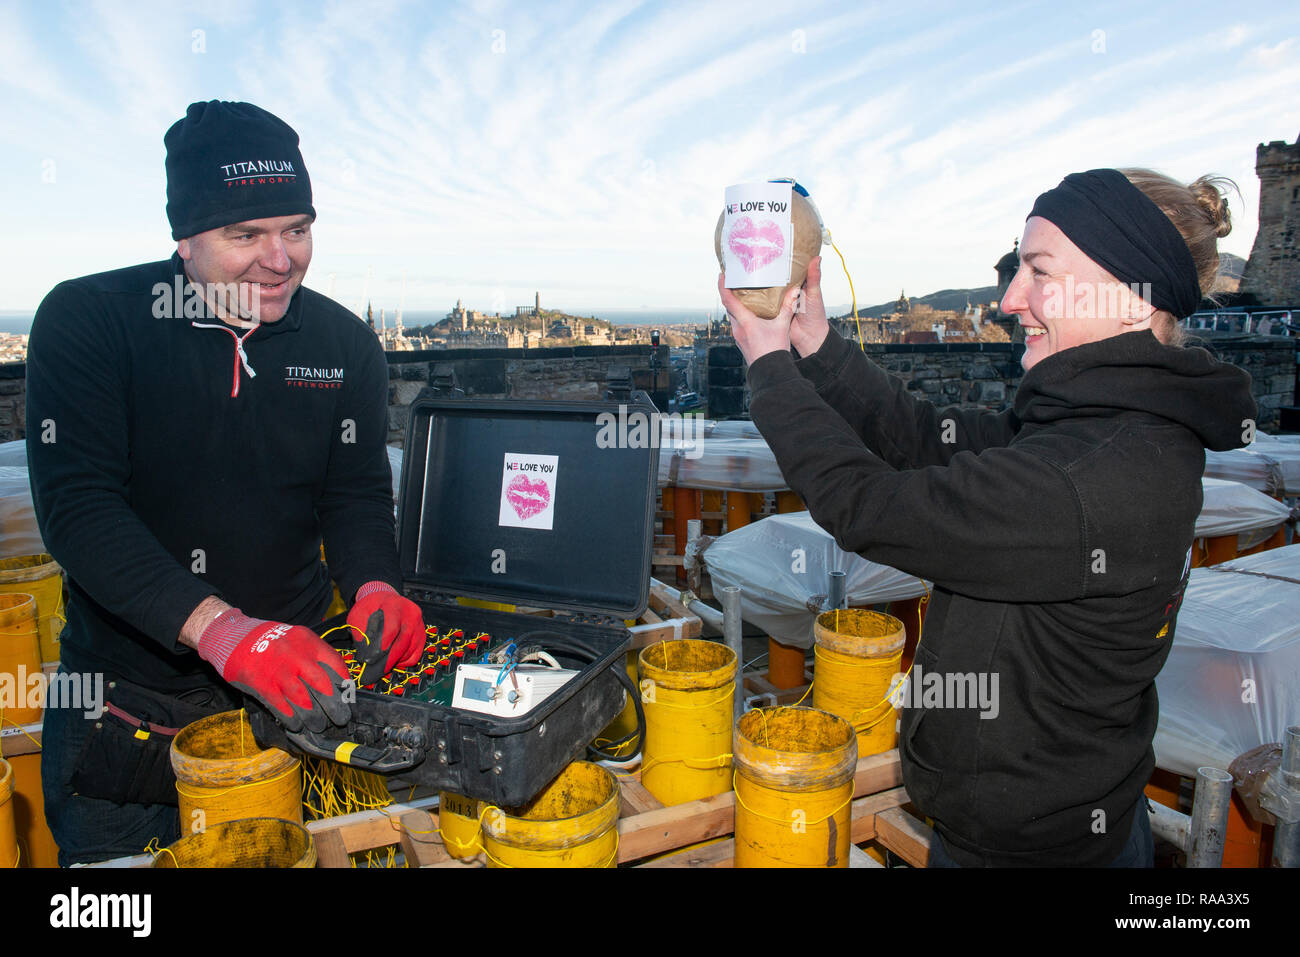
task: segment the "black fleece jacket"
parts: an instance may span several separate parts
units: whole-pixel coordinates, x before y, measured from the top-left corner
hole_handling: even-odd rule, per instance
[[[1151,745],[1159,713],[1154,679],[1167,657],[1188,572],[1195,519],[1201,509],[1204,450],[1243,446],[1243,420],[1257,416],[1248,375],[1200,350],[1165,347],[1149,332],[1127,333],[1044,357],[1022,379],[1013,408],[1001,413],[937,408],[908,394],[903,386],[833,331],[817,353],[797,362],[788,351],[761,356],[749,369],[752,417],[773,450],[787,482],[841,547],[936,583],[912,674],[997,676],[997,714],[949,696],[924,701],[914,687],[902,717],[899,747],[906,787],[917,808],[934,820],[954,860],[965,866],[1102,866],[1116,857],[1129,833],[1131,814],[1155,763]]]
[[[168,260],[66,281],[47,294],[32,324],[27,365],[27,447],[35,511],[46,546],[67,571],[71,587],[61,657],[72,670],[103,671],[162,690],[180,690],[216,680],[214,671],[176,640],[186,619],[202,600],[214,594],[252,616],[306,625],[318,623],[331,598],[331,576],[349,602],[361,584],[378,578],[400,588],[386,436],[388,371],[382,349],[368,327],[340,305],[303,287],[296,292],[284,318],[256,329],[243,343],[254,377],[240,363],[229,328],[195,328],[192,323],[223,325],[208,313],[177,315],[172,293],[183,263],[177,255]],[[328,572],[319,556],[323,538],[330,565]]]

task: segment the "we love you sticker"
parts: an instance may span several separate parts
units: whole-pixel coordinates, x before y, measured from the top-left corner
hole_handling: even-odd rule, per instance
[[[733,289],[784,286],[789,282],[793,240],[791,204],[792,186],[788,183],[752,183],[726,187],[722,243],[726,287]]]
[[[506,452],[504,458],[504,465],[501,496],[499,525],[504,526],[552,530],[553,522],[558,456],[512,453]]]

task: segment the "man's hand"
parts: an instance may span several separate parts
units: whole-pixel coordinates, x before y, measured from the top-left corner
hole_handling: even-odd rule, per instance
[[[314,732],[322,732],[330,722],[344,726],[350,717],[350,707],[342,699],[342,689],[351,679],[338,653],[308,628],[248,617],[233,607],[212,621],[199,637],[196,649],[201,657],[213,664],[223,679],[263,702],[289,731],[299,732],[305,727]]]
[[[775,351],[789,351],[791,343],[791,320],[801,293],[800,288],[793,288],[787,292],[779,313],[773,319],[761,319],[745,306],[736,297],[725,285],[725,273],[719,273],[718,286],[722,302],[731,320],[732,334],[748,365],[762,356]]]
[[[790,330],[790,342],[803,358],[810,356],[820,348],[829,333],[829,328],[820,283],[821,275],[820,270],[821,256],[816,256],[809,262],[806,277],[802,287],[804,295],[801,308],[794,313]]]
[[[426,631],[421,611],[418,605],[398,593],[393,587],[382,581],[372,581],[358,588],[355,603],[346,620],[349,625],[366,633],[366,640],[371,643],[379,642],[381,648],[388,652],[382,673],[386,674],[395,667],[407,667],[417,662],[426,644]],[[380,635],[370,634],[366,630],[373,615],[382,610],[383,631]],[[361,638],[354,631],[354,637]]]

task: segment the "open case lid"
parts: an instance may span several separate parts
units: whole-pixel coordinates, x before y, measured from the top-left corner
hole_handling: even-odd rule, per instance
[[[531,401],[420,397],[411,405],[399,494],[398,545],[404,582],[448,595],[626,618],[639,617],[648,604],[658,452],[659,415],[645,393],[633,392],[631,401]]]

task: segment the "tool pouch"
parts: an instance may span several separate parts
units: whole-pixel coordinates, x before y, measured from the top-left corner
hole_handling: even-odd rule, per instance
[[[104,711],[93,725],[78,758],[69,784],[81,796],[112,801],[118,804],[152,804],[179,805],[170,758],[171,743],[182,728],[200,718],[239,707],[239,702],[221,688],[208,686],[168,696],[115,677],[106,682]]]

